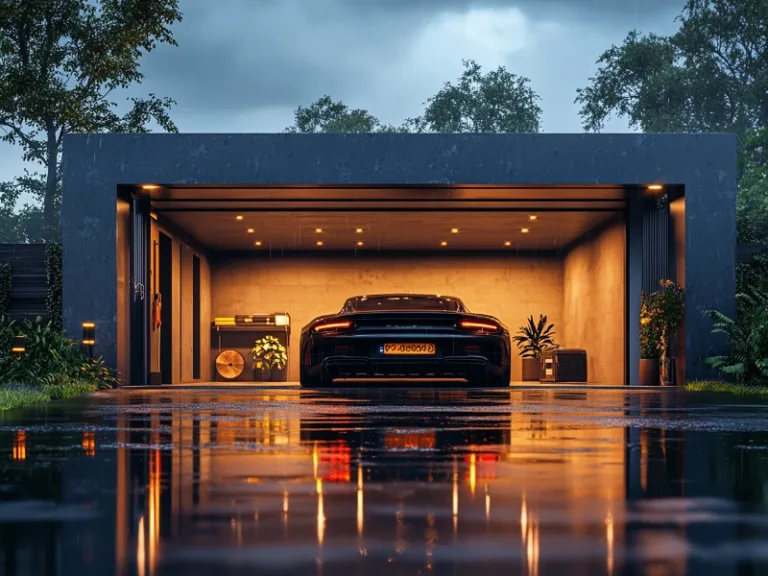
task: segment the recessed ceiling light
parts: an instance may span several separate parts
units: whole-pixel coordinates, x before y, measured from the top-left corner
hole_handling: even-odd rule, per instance
[[[452,234],[457,234],[459,231],[459,229],[457,228],[452,228],[451,231]]]
[[[511,246],[511,242],[509,241],[507,241],[503,244],[506,246]]]
[[[322,246],[323,244],[323,242],[322,241],[318,241],[316,244],[318,245],[316,246]]]
[[[445,241],[443,241],[439,244],[442,246],[447,246],[448,243]]]
[[[522,228],[521,231],[523,233],[528,233],[529,231],[529,229],[527,228]]]
[[[321,233],[323,232],[322,228],[316,228],[315,231],[317,233]]]
[[[262,244],[262,242],[260,241],[256,241],[254,242],[255,246],[261,246]]]
[[[252,228],[248,228],[247,231],[250,234],[254,233],[256,231]]]
[[[143,185],[140,187],[144,190],[155,190],[160,188],[160,186],[147,184],[148,185]]]
[[[659,184],[653,184],[648,186],[648,189],[654,191],[658,191],[663,189],[663,186]]]
[[[534,221],[537,220],[538,217],[535,215],[529,215],[529,219],[530,221]]]
[[[363,233],[363,228],[357,228],[356,231],[356,233],[361,234],[359,233]]]
[[[237,215],[236,214],[235,219],[239,221],[243,220],[244,217],[241,215]]]
[[[363,246],[364,243],[362,241],[358,241],[357,244],[357,246]]]

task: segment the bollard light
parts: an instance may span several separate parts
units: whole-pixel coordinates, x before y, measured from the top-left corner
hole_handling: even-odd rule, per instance
[[[12,343],[11,352],[15,354],[24,354],[26,351],[26,337],[23,335],[19,335],[14,337]]]
[[[82,322],[82,343],[87,346],[91,346],[95,345],[95,324],[92,322]]]

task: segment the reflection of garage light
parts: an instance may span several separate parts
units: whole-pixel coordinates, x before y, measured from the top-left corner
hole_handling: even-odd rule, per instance
[[[254,242],[255,246],[261,246],[262,244],[262,242],[260,241],[256,241]]]
[[[248,227],[247,232],[250,234],[254,233],[255,230],[253,228],[249,228]]]
[[[363,229],[361,228],[357,228],[356,231],[356,233],[361,234],[359,233],[363,233]]]
[[[243,220],[243,216],[241,215],[236,215],[235,219],[239,221]]]
[[[443,241],[439,244],[442,246],[447,246],[447,242],[445,241]]]
[[[316,228],[315,231],[317,233],[321,233],[324,231],[320,228]]]
[[[529,215],[529,219],[530,221],[534,221],[537,220],[537,216],[535,215]]]
[[[511,246],[511,242],[509,241],[507,241],[503,244],[506,246]]]
[[[316,244],[318,245],[316,246],[322,246],[323,244],[323,242],[322,241],[318,241]]]
[[[527,228],[522,228],[521,231],[523,233],[528,233],[529,231],[529,229]]]
[[[459,229],[457,228],[452,228],[451,231],[452,234],[457,234],[459,231]]]
[[[362,241],[358,241],[357,244],[357,246],[363,246],[364,243]]]
[[[648,186],[648,190],[655,191],[659,191],[663,189],[663,186],[659,184],[653,184]]]

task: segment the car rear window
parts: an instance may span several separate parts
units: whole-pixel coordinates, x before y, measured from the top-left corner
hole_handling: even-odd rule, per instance
[[[393,310],[391,311],[404,310],[454,311],[461,311],[462,307],[460,302],[454,298],[447,298],[435,296],[373,296],[369,297],[357,298],[352,301],[350,308],[356,311]]]

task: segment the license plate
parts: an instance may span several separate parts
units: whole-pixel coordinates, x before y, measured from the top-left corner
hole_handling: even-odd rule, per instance
[[[434,355],[436,352],[436,348],[435,344],[427,343],[388,343],[383,345],[382,350],[383,354],[388,355]]]

